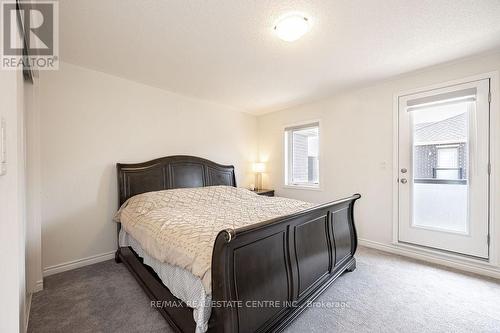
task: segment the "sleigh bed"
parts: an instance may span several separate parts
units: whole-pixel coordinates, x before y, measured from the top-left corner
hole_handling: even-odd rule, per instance
[[[281,331],[293,320],[343,272],[354,270],[356,266],[355,255],[357,240],[353,217],[354,202],[361,197],[356,194],[350,197],[305,209],[292,213],[242,227],[220,230],[214,241],[211,258],[211,292],[210,299],[211,309],[206,329],[210,332],[272,332]],[[140,194],[171,189],[199,188],[220,185],[236,187],[234,167],[218,164],[202,158],[190,156],[171,156],[137,164],[117,164],[119,200],[120,207],[130,198]],[[151,299],[154,307],[158,309],[175,331],[182,332],[200,331],[193,317],[193,309],[177,297],[166,287],[153,264],[147,265],[146,253],[120,241],[115,261],[124,263]],[[119,222],[118,230],[121,239],[124,233]]]

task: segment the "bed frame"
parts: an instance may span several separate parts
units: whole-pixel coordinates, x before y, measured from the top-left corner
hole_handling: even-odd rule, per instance
[[[335,201],[296,213],[237,229],[222,230],[218,235],[214,244],[212,260],[212,300],[214,305],[209,322],[209,332],[280,332],[292,321],[343,272],[354,270],[356,266],[355,255],[357,240],[353,217],[354,202],[361,197],[356,194],[351,197]],[[236,186],[234,167],[222,165],[198,157],[188,156],[171,156],[137,164],[117,164],[119,196],[119,205],[123,204],[128,198],[141,193],[167,189],[221,185]],[[129,247],[117,247],[116,262],[123,262],[153,301],[177,302],[183,306],[157,308],[173,328],[179,332],[195,332],[195,325],[192,310],[175,297],[161,281],[151,268],[143,264],[141,258]]]

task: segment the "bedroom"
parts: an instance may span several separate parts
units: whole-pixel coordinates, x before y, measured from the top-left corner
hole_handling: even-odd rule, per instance
[[[2,1],[0,236],[1,275],[0,332],[237,331],[311,331],[370,332],[386,327],[388,331],[500,331],[500,214],[497,203],[500,193],[498,138],[500,134],[500,2],[492,0],[419,2],[402,0],[366,1],[76,1],[26,1]],[[141,220],[141,213],[158,219]]]

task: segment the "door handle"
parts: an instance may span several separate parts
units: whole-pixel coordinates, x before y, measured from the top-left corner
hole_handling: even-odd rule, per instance
[[[405,178],[403,178],[399,181],[403,184],[406,184],[407,183],[407,179]]]

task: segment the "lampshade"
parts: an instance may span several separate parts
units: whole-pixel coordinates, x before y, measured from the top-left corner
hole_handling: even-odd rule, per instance
[[[265,163],[259,162],[255,162],[257,163],[253,163],[252,170],[253,168],[253,172],[258,173],[266,172],[265,171]]]

